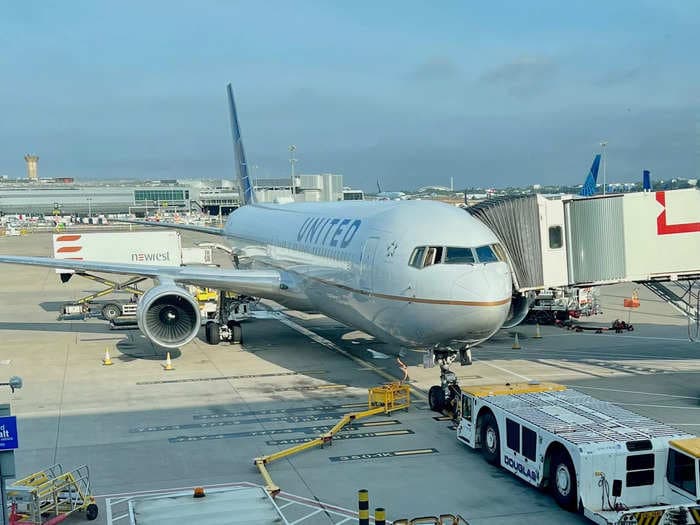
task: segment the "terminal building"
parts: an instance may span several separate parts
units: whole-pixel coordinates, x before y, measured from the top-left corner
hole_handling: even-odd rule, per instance
[[[74,184],[72,179],[25,181],[0,181],[0,215],[49,215],[53,214],[83,216],[102,214],[135,214],[142,217],[158,210],[179,211],[200,211],[213,215],[227,215],[240,206],[239,192],[232,182],[224,181],[219,187],[202,187],[202,183],[182,184],[175,180],[163,180],[135,185],[125,184],[96,184],[84,185]],[[326,173],[295,176],[293,187],[290,178],[266,179],[257,179],[254,186],[258,202],[323,202],[344,200],[343,175]]]
[[[121,214],[134,213],[138,215],[144,215],[151,211],[164,208],[176,210],[189,210],[192,205],[190,188],[178,185],[130,186],[89,186],[41,184],[39,185],[0,185],[0,214],[7,215],[21,214],[30,215],[48,215],[52,214],[86,216],[97,214]]]

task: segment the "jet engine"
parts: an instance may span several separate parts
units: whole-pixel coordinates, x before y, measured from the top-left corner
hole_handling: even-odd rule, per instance
[[[530,292],[522,293],[514,292],[512,298],[510,311],[506,320],[502,327],[503,328],[513,328],[522,322],[528,314],[535,298],[534,292]]]
[[[137,311],[138,326],[147,338],[159,345],[168,348],[180,347],[195,338],[200,328],[201,321],[199,307],[195,299],[184,289],[173,284],[157,285],[149,290],[140,299]]]

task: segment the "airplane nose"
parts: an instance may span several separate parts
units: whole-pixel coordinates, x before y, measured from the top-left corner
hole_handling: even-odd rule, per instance
[[[457,278],[453,285],[452,295],[455,300],[473,301],[486,303],[500,301],[511,296],[512,290],[511,278],[509,269],[507,263],[491,263],[489,264],[472,266],[464,273]]]

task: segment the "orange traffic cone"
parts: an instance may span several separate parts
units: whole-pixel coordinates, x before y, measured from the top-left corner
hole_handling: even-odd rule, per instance
[[[169,371],[174,370],[174,368],[171,361],[170,353],[168,351],[166,354],[166,361],[164,365],[163,366],[164,370]]]
[[[106,348],[104,357],[102,362],[104,366],[112,365],[113,363],[110,356],[108,348]]]

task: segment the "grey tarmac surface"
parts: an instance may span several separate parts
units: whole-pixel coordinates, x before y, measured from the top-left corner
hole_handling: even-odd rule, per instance
[[[287,441],[309,438],[334,423],[345,412],[356,410],[366,401],[366,389],[401,374],[395,362],[397,351],[324,317],[284,311],[264,312],[244,326],[244,346],[222,344],[212,348],[200,338],[171,354],[175,371],[163,371],[164,351],[146,342],[137,331],[110,331],[102,319],[57,321],[60,304],[98,287],[78,277],[63,286],[53,270],[3,265],[0,290],[0,378],[22,375],[26,387],[12,395],[6,390],[0,391],[1,402],[9,400],[19,420],[21,448],[16,453],[18,475],[26,475],[59,461],[66,467],[89,464],[95,495],[105,495],[244,481],[263,484],[251,458],[285,448]],[[457,442],[448,422],[435,420],[422,395],[438,378],[438,369],[422,369],[422,354],[409,351],[403,357],[417,393],[411,410],[365,420],[327,448],[308,451],[270,465],[271,476],[284,491],[354,510],[357,488],[370,489],[371,507],[386,506],[389,518],[459,512],[474,525],[509,523],[585,523],[582,517],[560,510],[548,495],[485,463],[478,454]],[[687,342],[685,320],[668,306],[641,291],[641,308],[630,313],[620,306],[633,287],[618,285],[603,290],[604,315],[582,321],[589,324],[607,324],[617,317],[633,322],[636,331],[622,334],[575,333],[554,327],[542,327],[543,339],[534,339],[534,325],[503,331],[474,352],[474,365],[453,368],[464,384],[544,380],[561,382],[696,434],[700,428],[700,345]],[[49,255],[49,235],[35,235],[0,238],[0,254]],[[333,523],[340,520],[321,512],[305,523]],[[100,515],[95,523],[107,523],[106,498],[99,498]],[[108,368],[100,364],[107,347],[115,364]],[[113,508],[113,523],[123,524],[121,509]],[[510,348],[517,330],[522,349]],[[207,239],[188,233],[186,241]]]

